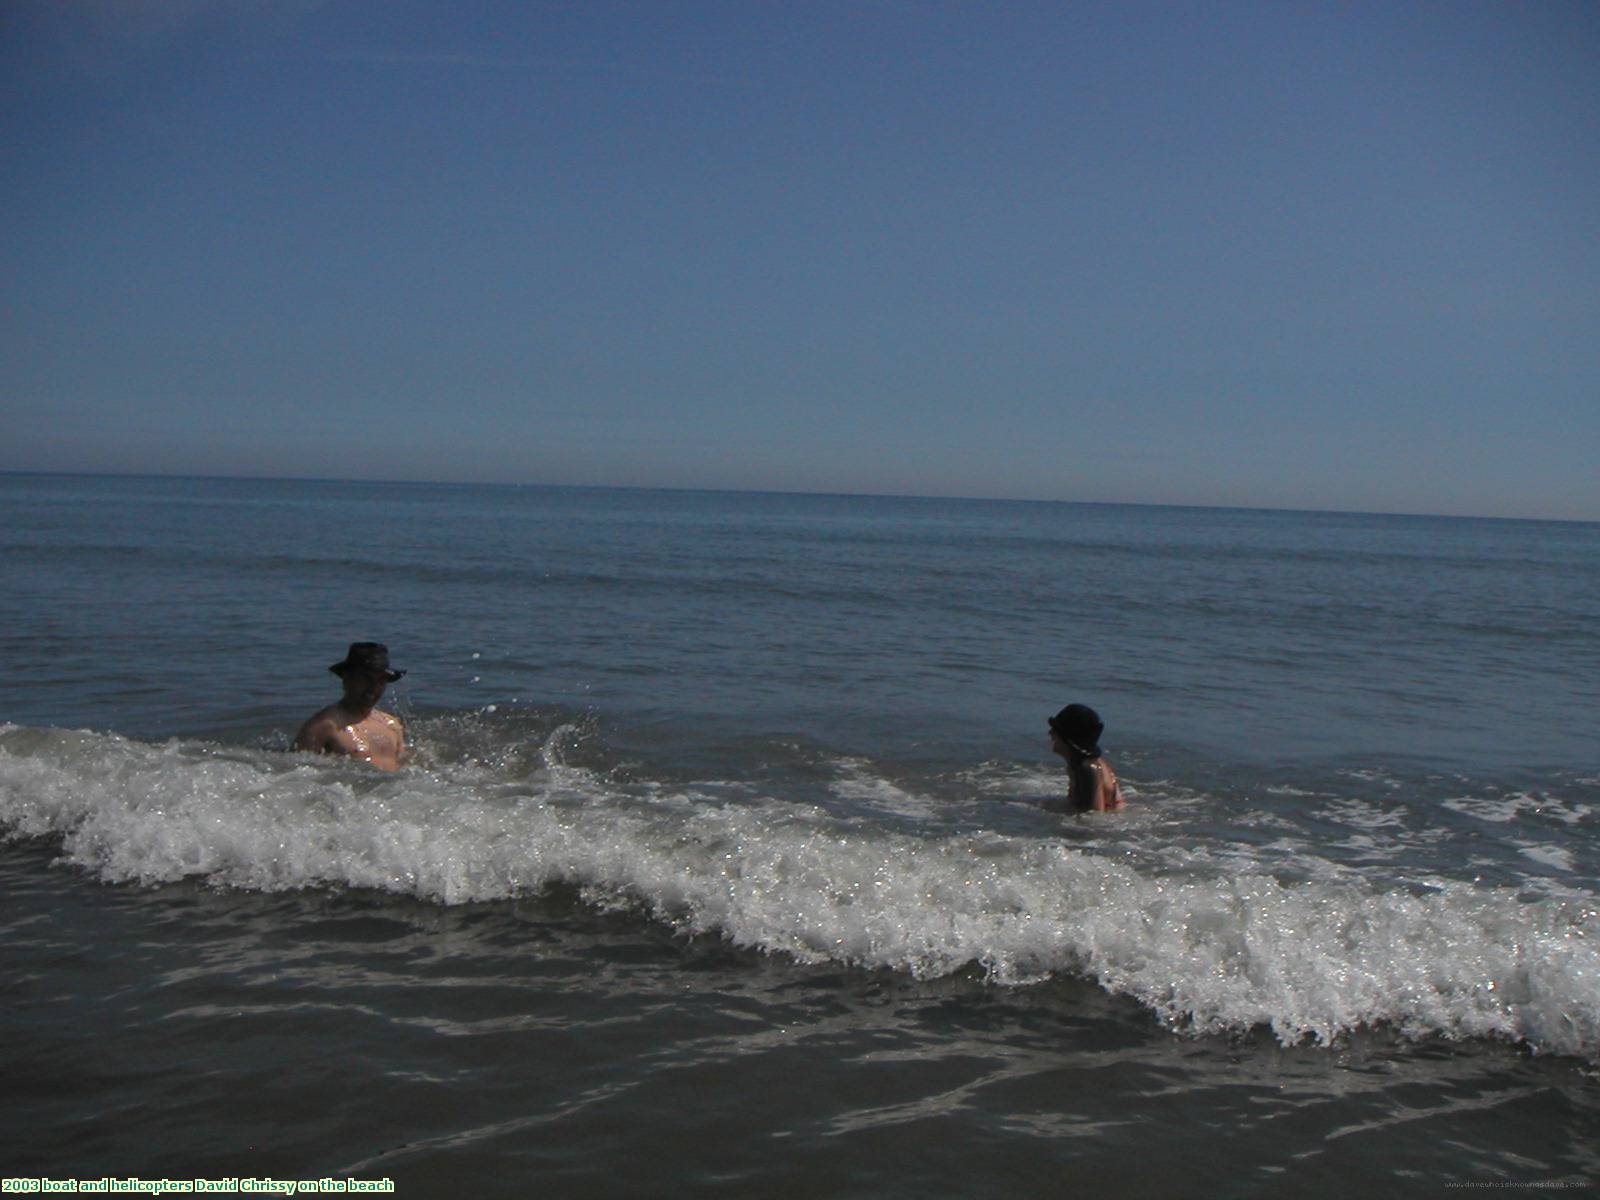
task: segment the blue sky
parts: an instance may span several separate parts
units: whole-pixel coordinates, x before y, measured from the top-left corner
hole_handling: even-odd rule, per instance
[[[8,214],[0,235],[0,469],[461,480],[899,493],[1600,519],[1600,4],[665,3],[183,2],[11,0],[0,9],[0,173]]]

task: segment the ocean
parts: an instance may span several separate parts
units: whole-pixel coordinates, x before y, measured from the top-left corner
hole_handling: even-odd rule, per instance
[[[0,474],[0,723],[1,1173],[9,1180],[101,1181],[373,1181],[408,1196],[1029,1196],[1090,1185],[1103,1195],[1337,1197],[1600,1185],[1600,525],[1302,512],[716,492]],[[408,725],[412,761],[396,774],[289,750],[299,722],[338,695],[327,668],[353,640],[382,640],[406,675],[383,701]],[[1120,814],[1061,815],[1045,806],[1066,788],[1044,721],[1073,700],[1095,706],[1129,803]]]

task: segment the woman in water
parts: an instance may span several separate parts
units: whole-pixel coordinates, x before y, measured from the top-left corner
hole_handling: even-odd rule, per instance
[[[1070,704],[1048,720],[1052,750],[1066,761],[1068,770],[1067,810],[1075,812],[1114,811],[1122,808],[1123,800],[1115,773],[1099,747],[1099,740],[1104,728],[1103,723],[1093,709],[1081,704]]]

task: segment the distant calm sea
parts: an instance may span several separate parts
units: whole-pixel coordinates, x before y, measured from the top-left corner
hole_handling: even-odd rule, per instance
[[[1446,1195],[1459,1185],[1600,1183],[1600,525],[1174,508],[688,492],[6,475],[0,476],[0,1079],[0,1172],[9,1177],[389,1177],[401,1196],[1035,1196]],[[286,751],[298,722],[337,695],[327,665],[370,638],[410,672],[388,697],[413,733],[416,760],[397,775]],[[1066,783],[1046,744],[1045,716],[1071,700],[1095,705],[1131,802],[1121,815],[1060,816],[1040,807]]]

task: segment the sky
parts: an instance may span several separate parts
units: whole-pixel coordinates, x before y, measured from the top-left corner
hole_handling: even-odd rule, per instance
[[[379,0],[5,0],[0,18],[0,469],[785,490],[1600,519],[1600,3],[903,2],[899,0],[580,3]]]

